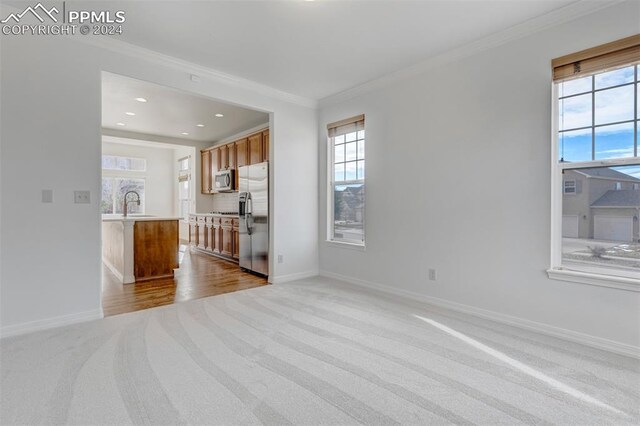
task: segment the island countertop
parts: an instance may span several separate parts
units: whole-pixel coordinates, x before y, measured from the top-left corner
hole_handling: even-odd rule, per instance
[[[102,222],[119,221],[126,222],[147,221],[161,221],[184,220],[180,217],[160,216],[142,215],[137,215],[133,214],[126,217],[120,214],[102,214]]]

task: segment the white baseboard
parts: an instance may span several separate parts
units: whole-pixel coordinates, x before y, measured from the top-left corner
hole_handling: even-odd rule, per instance
[[[93,310],[41,320],[7,326],[0,328],[0,338],[4,338],[12,336],[20,335],[42,330],[64,326],[103,318],[103,313],[102,309]]]
[[[413,300],[418,300],[436,306],[468,314],[512,326],[577,343],[618,354],[640,359],[640,347],[635,346],[571,330],[565,329],[542,323],[471,306],[401,289],[392,288],[385,285],[326,271],[320,271],[321,276],[343,281],[358,286],[376,290]]]
[[[306,271],[298,273],[283,275],[273,277],[269,276],[269,283],[274,284],[278,284],[312,277],[320,275],[318,270],[312,270],[310,271]]]
[[[103,264],[114,274],[119,281],[124,282],[124,278],[122,273],[113,265],[112,265],[110,261],[104,257],[102,259]]]

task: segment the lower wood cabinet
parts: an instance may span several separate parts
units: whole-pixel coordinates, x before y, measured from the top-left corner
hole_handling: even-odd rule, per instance
[[[233,219],[232,236],[232,257],[235,259],[239,259],[239,220],[237,219]]]
[[[191,246],[208,253],[234,261],[239,260],[239,236],[238,227],[239,221],[237,218],[221,216],[201,215],[190,215],[189,226],[190,224],[190,242]]]

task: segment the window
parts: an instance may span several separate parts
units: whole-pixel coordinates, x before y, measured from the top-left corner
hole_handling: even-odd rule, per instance
[[[178,161],[178,198],[179,216],[184,220],[188,220],[189,218],[191,200],[190,193],[191,180],[190,157],[184,157]]]
[[[554,151],[552,168],[553,200],[552,254],[550,276],[575,281],[579,281],[640,290],[640,242],[640,158],[638,154],[640,109],[640,35],[628,38],[554,60],[554,100],[556,113],[554,119]],[[578,180],[581,184],[578,192]]]
[[[365,201],[365,142],[364,115],[355,117],[328,125],[329,147],[328,157],[330,166],[329,171],[329,207],[328,240],[338,242],[364,245],[365,239],[364,219]]]
[[[122,214],[124,205],[124,195],[129,191],[136,191],[140,196],[140,205],[131,202],[128,206],[128,213],[135,214],[144,214],[145,210],[145,184],[144,173],[146,170],[146,159],[140,158],[124,157],[109,155],[102,155],[102,186],[101,209],[101,214]]]
[[[564,183],[564,193],[567,194],[575,194],[576,192],[576,181],[574,180],[565,180]]]
[[[146,159],[128,157],[124,157],[108,155],[102,155],[102,170],[112,170],[135,171],[142,172],[146,171]]]
[[[124,205],[124,195],[129,191],[136,191],[140,196],[140,205],[131,202],[128,206],[128,214],[144,214],[145,183],[144,179],[123,178],[113,177],[103,177],[102,182],[102,191],[101,214],[122,214]]]

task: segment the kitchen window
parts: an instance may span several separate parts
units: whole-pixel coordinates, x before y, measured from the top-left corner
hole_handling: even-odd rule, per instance
[[[365,141],[364,114],[328,125],[328,156],[329,160],[328,199],[328,241],[364,246],[365,238],[364,216],[365,212]]]
[[[638,146],[640,134],[640,35],[638,35],[553,60],[553,140],[552,163],[552,241],[550,277],[559,279],[640,291],[640,160]],[[581,184],[578,192],[578,180]]]
[[[123,214],[124,195],[127,191],[136,191],[140,196],[140,205],[131,202],[128,206],[128,213],[135,214],[144,214],[145,210],[145,183],[146,159],[142,158],[126,157],[110,155],[102,155],[102,185],[101,204],[100,206],[102,214]]]

